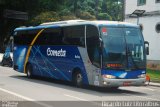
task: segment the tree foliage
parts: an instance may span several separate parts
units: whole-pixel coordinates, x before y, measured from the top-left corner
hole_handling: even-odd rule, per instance
[[[44,22],[58,21],[65,20],[79,19],[90,20],[122,20],[122,5],[123,7],[122,1],[124,0],[0,0],[0,17],[1,21],[0,28],[2,34],[0,35],[2,39],[0,39],[0,51],[3,46],[4,46],[2,42],[7,41],[7,37],[9,38],[14,29],[19,26],[30,25],[37,25]],[[26,21],[13,19],[8,18],[4,18],[4,11],[3,10],[7,9],[21,11],[29,13],[28,14],[29,20]]]
[[[28,23],[31,24],[37,24],[50,21],[67,20],[73,19],[77,19],[96,20],[94,19],[103,20],[122,20],[122,0],[3,0],[5,1],[1,0],[3,1],[3,3],[7,9],[11,9],[28,12],[29,16],[29,20]]]

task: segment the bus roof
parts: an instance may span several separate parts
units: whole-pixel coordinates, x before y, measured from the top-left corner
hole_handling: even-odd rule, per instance
[[[113,21],[97,21],[99,20],[95,21],[79,20],[68,20],[66,21],[50,22],[39,24],[41,25],[36,26],[32,27],[34,26],[28,27],[23,27],[25,26],[17,28],[16,27],[15,31],[28,30],[41,29],[46,28],[50,28],[59,27],[66,26],[81,25],[88,25],[86,24],[90,25],[94,25],[97,26],[101,25],[104,26],[102,25],[113,26],[117,26],[130,27],[134,27],[138,28],[139,27],[138,25],[125,22]]]

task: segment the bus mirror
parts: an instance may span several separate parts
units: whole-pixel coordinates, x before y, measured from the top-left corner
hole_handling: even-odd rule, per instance
[[[145,46],[145,51],[148,56],[149,54],[149,42],[147,41],[144,42]]]
[[[149,55],[149,47],[146,47],[146,54]]]

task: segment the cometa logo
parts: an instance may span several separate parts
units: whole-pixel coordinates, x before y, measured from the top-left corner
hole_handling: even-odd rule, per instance
[[[49,47],[47,50],[47,55],[50,56],[65,57],[66,57],[66,50],[60,49],[62,50],[51,50]]]

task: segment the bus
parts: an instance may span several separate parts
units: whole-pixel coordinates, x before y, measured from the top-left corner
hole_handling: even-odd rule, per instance
[[[144,40],[142,33],[139,26],[137,25],[124,22],[108,21],[97,21],[75,20],[67,20],[69,21],[64,21],[43,23],[37,26],[31,27],[19,27],[14,30],[14,39],[13,66],[14,70],[19,72],[24,73],[30,78],[36,76],[44,77],[73,82],[77,87],[81,87],[83,85],[91,85],[101,87],[113,87],[117,88],[121,86],[140,86],[144,85],[145,81],[146,73],[146,57],[149,53],[149,43]]]

